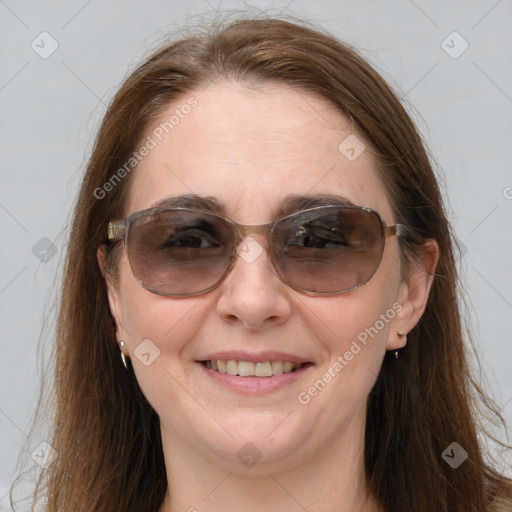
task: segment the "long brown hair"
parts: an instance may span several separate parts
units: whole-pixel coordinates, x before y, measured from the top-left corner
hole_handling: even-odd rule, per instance
[[[387,355],[368,402],[365,447],[366,478],[370,489],[386,512],[486,512],[512,509],[511,482],[489,464],[477,437],[484,410],[505,423],[494,403],[470,375],[465,332],[459,309],[459,287],[454,243],[435,174],[416,127],[393,91],[373,68],[350,46],[303,22],[264,17],[211,24],[161,47],[128,77],[113,99],[101,125],[77,199],[62,281],[56,337],[55,403],[50,443],[60,456],[42,472],[35,494],[46,496],[48,512],[123,511],[158,511],[167,488],[158,416],[145,399],[133,374],[123,367],[116,342],[114,321],[109,311],[105,282],[98,267],[96,251],[106,240],[106,221],[123,216],[130,171],[105,192],[104,185],[125,165],[142,141],[147,128],[173,100],[218,78],[253,84],[276,82],[321,95],[354,122],[355,128],[372,146],[397,222],[409,225],[410,235],[401,249],[406,262],[418,257],[426,240],[433,237],[440,247],[440,259],[424,316],[410,334],[398,360]],[[454,470],[441,455],[455,441],[469,454],[467,460]]]

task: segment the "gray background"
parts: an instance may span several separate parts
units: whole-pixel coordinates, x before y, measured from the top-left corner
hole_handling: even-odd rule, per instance
[[[243,2],[191,2],[51,1],[39,2],[0,0],[0,234],[1,238],[0,291],[1,352],[0,367],[0,510],[8,508],[5,496],[14,474],[17,453],[26,439],[39,388],[37,345],[43,325],[52,330],[52,288],[61,264],[70,212],[97,125],[111,96],[126,75],[166,33],[195,22],[205,13],[208,20],[217,9],[245,9]],[[461,266],[470,300],[467,311],[478,346],[478,357],[487,376],[484,386],[492,391],[511,427],[512,421],[511,329],[512,325],[512,245],[510,225],[512,206],[512,58],[512,1],[354,1],[300,0],[289,2],[250,2],[253,13],[260,9],[291,14],[317,22],[340,38],[356,45],[404,98],[444,175],[450,216],[463,249]],[[58,43],[57,51],[43,59],[30,45],[39,44],[39,53],[51,49],[51,39],[40,40],[44,30]],[[39,248],[48,249],[50,240],[54,244],[42,262]],[[28,450],[32,451],[45,437],[32,439]],[[466,40],[469,47],[460,56]]]

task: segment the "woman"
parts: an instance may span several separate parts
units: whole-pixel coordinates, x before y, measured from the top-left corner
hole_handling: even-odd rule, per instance
[[[46,498],[48,511],[251,511],[274,510],[462,512],[511,510],[511,481],[486,464],[477,436],[476,398],[500,416],[470,377],[462,332],[452,240],[436,180],[418,132],[389,86],[354,50],[330,36],[300,24],[271,18],[227,23],[173,42],[158,50],[126,80],[111,103],[98,135],[76,205],[66,264],[57,334],[56,405],[52,444],[59,457],[43,472],[36,495]]]

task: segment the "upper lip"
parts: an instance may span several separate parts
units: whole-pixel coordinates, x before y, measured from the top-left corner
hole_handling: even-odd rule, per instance
[[[264,351],[255,353],[251,353],[243,351],[220,351],[208,355],[203,358],[199,359],[199,361],[217,360],[222,360],[226,361],[229,360],[255,362],[254,363],[270,361],[282,361],[296,363],[306,363],[311,361],[294,355],[276,351]]]

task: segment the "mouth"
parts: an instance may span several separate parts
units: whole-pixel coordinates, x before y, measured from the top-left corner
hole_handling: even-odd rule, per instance
[[[216,359],[210,360],[200,361],[205,367],[213,371],[234,376],[249,377],[261,377],[259,378],[269,377],[296,372],[298,370],[312,363],[296,363],[289,361],[278,360],[270,361],[269,360],[260,362],[229,360]]]
[[[229,391],[248,396],[259,396],[283,390],[300,381],[314,363],[302,360],[291,361],[286,360],[286,355],[269,354],[249,357],[254,360],[250,361],[244,359],[233,359],[237,356],[233,353],[230,359],[228,355],[218,355],[212,359],[198,360],[196,362],[209,383],[220,386]],[[279,359],[284,355],[285,359]]]

